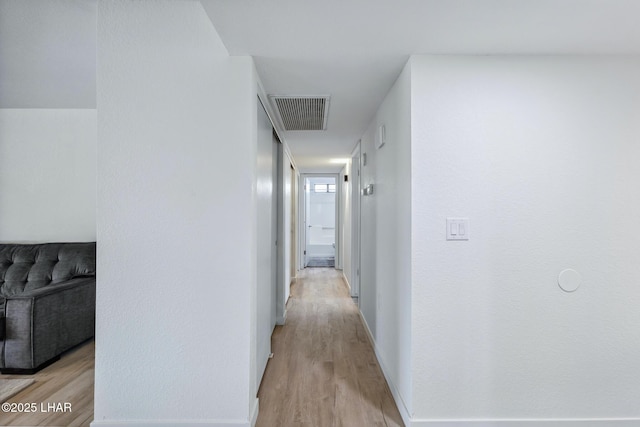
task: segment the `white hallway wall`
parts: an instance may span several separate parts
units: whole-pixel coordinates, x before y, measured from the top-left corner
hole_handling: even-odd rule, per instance
[[[528,426],[557,425],[543,419],[605,419],[571,425],[614,426],[613,418],[634,418],[625,425],[640,425],[640,303],[638,257],[640,250],[640,229],[633,225],[640,216],[640,144],[640,59],[634,58],[594,57],[415,57],[411,59],[412,105],[412,303],[413,425],[473,426],[472,420],[530,419]],[[445,218],[449,216],[469,217],[471,239],[467,242],[445,241]],[[582,285],[575,293],[566,293],[557,286],[558,274],[569,267],[581,273]],[[466,420],[441,425],[437,420]],[[522,425],[514,420],[508,426]]]
[[[374,191],[372,195],[361,197],[361,280],[360,305],[364,318],[376,344],[376,352],[405,422],[409,419],[411,412],[411,239],[411,125],[411,79],[411,69],[407,65],[380,106],[374,119],[361,139],[361,148],[367,159],[361,171],[363,188],[372,183]],[[379,149],[376,143],[376,135],[381,124],[386,127],[387,143]]]
[[[33,242],[96,241],[96,109],[0,109],[0,207],[0,242]]]
[[[94,426],[122,425],[225,426],[248,426],[257,401],[255,385],[256,235],[256,76],[251,57],[230,57],[199,1],[135,1],[109,0],[98,3],[98,276]]]

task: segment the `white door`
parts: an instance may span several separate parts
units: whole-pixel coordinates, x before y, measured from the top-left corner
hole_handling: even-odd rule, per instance
[[[274,146],[271,123],[261,103],[258,101],[257,175],[256,189],[257,197],[257,263],[256,320],[257,324],[256,349],[256,390],[260,383],[271,351],[271,336],[275,326],[276,282],[276,257],[275,240],[277,235],[273,225],[277,219],[275,214],[276,204],[274,200],[276,193],[276,180],[275,175],[277,163],[277,154],[274,162]]]
[[[297,231],[296,233],[298,223],[297,216],[297,204],[298,196],[296,182],[296,173],[294,167],[290,163],[290,177],[291,195],[292,193],[290,211],[291,209],[291,228],[290,232],[291,244],[290,242],[291,248],[290,253],[291,257],[290,264],[290,278],[292,279],[296,277],[297,271],[296,264],[297,266]],[[289,283],[287,283],[286,287],[285,302],[289,296]]]
[[[352,156],[352,170],[351,189],[352,198],[351,203],[352,214],[351,235],[352,252],[351,257],[351,269],[352,273],[351,294],[352,297],[359,297],[360,289],[360,211],[361,185],[360,181],[361,169],[360,163],[361,159],[360,154],[360,148],[359,144]]]

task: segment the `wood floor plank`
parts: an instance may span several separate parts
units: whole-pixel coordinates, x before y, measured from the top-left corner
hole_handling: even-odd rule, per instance
[[[64,354],[60,360],[33,375],[0,375],[0,378],[33,378],[36,382],[7,401],[11,403],[34,403],[38,406],[34,413],[10,413],[0,412],[0,426],[88,427],[93,419],[94,373],[95,345],[93,340],[79,346]],[[64,403],[71,404],[70,411],[65,410]],[[59,403],[63,404],[62,408],[55,406]],[[50,408],[49,404],[55,405]]]
[[[258,395],[261,405],[256,427],[367,427],[374,426],[395,427],[404,425],[380,368],[356,307],[339,272],[334,269],[315,268],[303,270],[293,287],[288,305],[286,325],[276,327],[272,337],[272,349],[274,356],[269,362]]]

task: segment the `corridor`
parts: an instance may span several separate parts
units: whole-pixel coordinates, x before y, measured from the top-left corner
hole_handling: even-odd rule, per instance
[[[356,306],[352,301],[339,271],[327,268],[308,268],[300,272],[296,284],[291,288],[286,325],[276,327],[272,337],[273,358],[269,362],[258,394],[260,408],[256,427],[291,427],[295,426],[338,427],[403,426],[402,420],[378,364]]]

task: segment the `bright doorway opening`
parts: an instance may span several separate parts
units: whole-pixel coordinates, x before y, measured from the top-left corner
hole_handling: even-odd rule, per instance
[[[304,183],[304,216],[305,234],[304,267],[326,267],[331,268],[335,267],[337,234],[336,229],[337,195],[337,176],[305,176]]]

